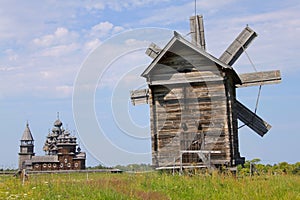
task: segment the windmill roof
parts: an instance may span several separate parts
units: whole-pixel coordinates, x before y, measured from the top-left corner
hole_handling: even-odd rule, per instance
[[[232,67],[224,63],[218,59],[199,47],[198,47],[185,39],[179,34],[176,32],[174,32],[174,36],[172,38],[162,50],[159,54],[145,70],[141,75],[143,77],[147,78],[147,77],[150,73],[165,56],[167,52],[177,53],[172,49],[176,44],[182,43],[180,44],[182,44],[198,53],[198,54],[203,56],[215,63],[217,63],[215,64],[223,69],[221,70],[230,70],[233,74],[237,83],[241,81],[238,75]]]
[[[34,141],[34,140],[29,127],[29,124],[27,123],[21,139],[23,141]]]

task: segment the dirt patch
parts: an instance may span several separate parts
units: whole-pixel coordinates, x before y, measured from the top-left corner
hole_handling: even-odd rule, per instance
[[[160,192],[154,191],[143,191],[134,187],[134,184],[137,184],[126,180],[112,179],[106,180],[108,179],[103,179],[101,180],[93,180],[87,181],[87,185],[88,184],[92,186],[99,187],[103,189],[110,189],[114,190],[119,193],[127,195],[129,197],[145,200],[168,200],[169,198],[164,194]]]

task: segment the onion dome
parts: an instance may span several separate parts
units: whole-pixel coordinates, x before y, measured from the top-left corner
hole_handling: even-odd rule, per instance
[[[54,126],[57,127],[61,127],[62,126],[62,122],[58,119],[54,122]]]

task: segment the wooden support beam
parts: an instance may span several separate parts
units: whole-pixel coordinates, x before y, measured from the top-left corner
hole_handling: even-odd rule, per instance
[[[243,52],[248,46],[251,42],[257,35],[251,28],[247,26],[238,36],[233,42],[226,50],[221,56],[219,59],[220,60],[225,63],[231,66],[232,65],[233,65]]]
[[[242,121],[246,125],[253,130],[262,137],[271,129],[271,125],[266,122],[242,104],[237,100],[235,100],[235,107],[234,107],[236,114],[237,112],[238,119]]]
[[[241,80],[242,84],[239,84],[235,86],[238,87],[238,88],[243,87],[253,86],[271,84],[276,84],[281,82],[281,77],[280,70],[275,70],[273,71],[268,71],[251,73],[241,74],[239,76]]]
[[[148,104],[149,94],[149,90],[147,89],[141,89],[143,90],[139,90],[131,91],[130,93],[131,97],[131,101],[133,105],[135,105]]]
[[[162,49],[157,45],[153,43],[152,42],[148,48],[145,53],[152,58],[155,59],[161,51]]]
[[[205,39],[204,30],[203,16],[201,15],[196,15],[198,16],[194,16],[190,17],[190,30],[192,41],[193,44],[200,47],[204,50],[206,49]]]

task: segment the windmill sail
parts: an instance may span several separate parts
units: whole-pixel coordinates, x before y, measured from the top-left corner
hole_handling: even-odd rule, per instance
[[[242,84],[240,85],[236,85],[236,87],[244,87],[261,85],[272,84],[280,83],[281,81],[281,77],[280,72],[279,70],[276,70],[272,71],[256,72],[252,73],[240,74],[239,76],[241,80]]]
[[[225,63],[231,66],[232,65],[233,65],[243,52],[248,46],[251,42],[257,35],[252,29],[247,26],[238,36],[226,50],[221,56],[219,59],[220,60]]]
[[[266,122],[250,110],[242,104],[237,100],[235,102],[235,110],[237,114],[238,119],[242,121],[246,125],[253,130],[258,134],[263,137],[271,128],[271,125]]]
[[[143,90],[139,90],[131,91],[131,101],[133,105],[135,105],[148,104],[149,92],[149,90],[147,89],[141,89]]]
[[[149,47],[147,49],[145,53],[150,57],[154,59],[156,58],[161,51],[162,49],[157,45],[153,43],[151,43]]]
[[[196,45],[196,46],[200,46],[204,51],[206,48],[204,32],[204,28],[203,17],[202,15],[196,15],[198,16],[194,16],[190,17],[190,34],[191,32],[192,43]]]

